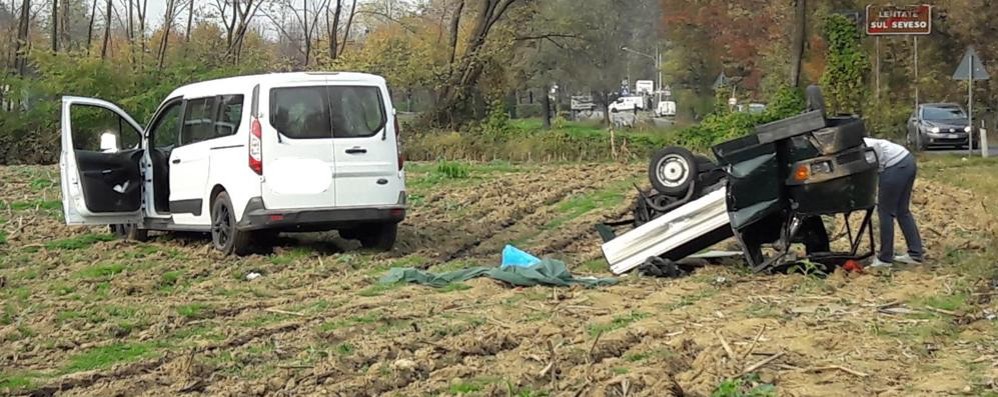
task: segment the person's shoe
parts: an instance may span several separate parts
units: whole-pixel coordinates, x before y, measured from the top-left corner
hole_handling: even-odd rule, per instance
[[[894,256],[894,261],[902,263],[909,265],[919,265],[923,263],[923,260],[914,258],[908,254],[903,255]]]
[[[874,259],[869,266],[869,268],[874,269],[888,269],[892,267],[892,263],[888,262],[884,262],[880,260],[881,259],[875,257]]]

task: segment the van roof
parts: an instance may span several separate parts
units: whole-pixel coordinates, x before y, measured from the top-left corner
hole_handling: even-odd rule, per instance
[[[257,84],[270,84],[314,81],[325,79],[338,82],[353,82],[373,84],[384,84],[385,79],[380,76],[366,73],[346,72],[289,72],[287,73],[272,73],[232,77],[199,82],[179,87],[170,94],[169,98],[180,96],[192,96],[204,94],[221,93],[234,87],[242,87],[237,91],[246,91]]]

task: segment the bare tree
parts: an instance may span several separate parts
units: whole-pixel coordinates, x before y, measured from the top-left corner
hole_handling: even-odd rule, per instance
[[[329,55],[331,59],[336,59],[338,55],[338,35],[342,6],[342,0],[336,0],[335,9],[331,23],[330,24],[328,6],[326,13],[327,34],[329,43]]]
[[[792,39],[791,68],[790,84],[795,87],[799,87],[805,41],[807,16],[806,11],[806,0],[795,0],[795,11],[794,30]]]
[[[357,0],[353,0],[350,13],[345,27],[344,36],[339,51],[339,56],[342,56],[346,48],[348,42],[353,20],[357,12]]]
[[[191,37],[193,20],[194,10],[194,0],[189,0],[188,9],[188,16],[186,32],[185,37],[185,42],[189,42]]]
[[[51,23],[51,48],[53,52],[58,52],[59,48],[59,36],[60,38],[59,29],[60,22],[59,17],[59,0],[52,0]]]
[[[164,65],[166,55],[169,42],[169,37],[177,15],[178,5],[178,0],[167,0],[164,16],[163,31],[158,51],[157,62],[157,68],[162,69]]]
[[[96,13],[96,9],[98,0],[93,0],[92,5],[88,27],[87,42],[87,54],[89,55],[92,44],[93,30],[95,22]]]
[[[15,68],[17,69],[18,73],[22,75],[26,73],[26,56],[28,40],[30,12],[30,0],[23,0],[20,12],[18,31],[17,38],[15,45]]]
[[[104,35],[101,53],[101,59],[106,59],[110,41],[110,35],[111,23],[112,9],[113,5],[111,0],[107,0],[106,10],[105,15],[106,15],[105,22],[104,31]]]
[[[70,24],[70,17],[69,10],[70,12],[69,1],[63,0],[60,4],[61,9],[59,21],[60,41],[64,51],[71,47]]]
[[[460,22],[461,17],[465,4],[465,0],[459,0],[459,2],[452,17],[449,31],[450,37],[449,45],[450,51],[449,63],[453,63],[455,59]]]

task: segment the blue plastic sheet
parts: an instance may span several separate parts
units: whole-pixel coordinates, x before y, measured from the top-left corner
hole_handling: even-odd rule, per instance
[[[515,267],[529,267],[541,262],[540,259],[530,254],[511,245],[506,245],[503,250],[501,256],[501,264],[500,268]]]

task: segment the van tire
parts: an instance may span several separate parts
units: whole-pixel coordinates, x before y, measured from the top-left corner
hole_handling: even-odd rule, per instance
[[[148,230],[139,228],[133,224],[115,224],[109,226],[110,232],[120,239],[129,241],[148,242]]]
[[[681,196],[686,194],[699,172],[699,163],[696,157],[687,149],[680,147],[673,146],[661,149],[654,154],[650,163],[648,173],[651,184],[657,192],[671,196]]]
[[[384,252],[391,251],[397,238],[398,223],[384,223],[382,224],[374,224],[367,226],[360,230],[357,236],[363,248],[371,249]]]
[[[249,253],[250,242],[252,237],[250,233],[245,231],[240,231],[237,227],[237,222],[231,201],[227,193],[223,191],[218,194],[213,203],[211,213],[211,234],[213,247],[227,255],[245,255]]]

